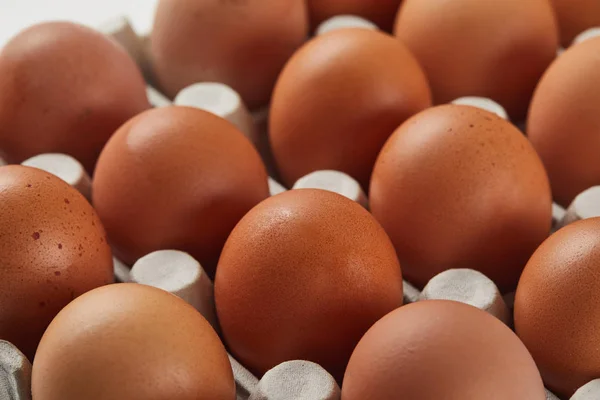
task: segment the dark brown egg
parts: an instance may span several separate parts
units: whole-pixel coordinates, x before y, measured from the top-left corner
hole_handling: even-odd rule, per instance
[[[446,103],[463,96],[478,96],[490,98],[505,107],[513,120],[519,121],[524,118],[534,89],[543,72],[555,57],[558,45],[558,32],[552,8],[548,0],[504,0],[500,1],[460,0],[447,1],[429,0],[404,0],[396,22],[395,33],[413,52],[423,67],[429,79],[435,104]]]
[[[270,136],[274,157],[284,182],[291,187],[297,179],[313,171],[330,169],[345,172],[359,181],[366,189],[377,154],[396,127],[409,117],[431,105],[430,91],[423,72],[410,52],[398,41],[386,34],[366,29],[341,29],[317,37],[300,49],[288,63],[279,78],[274,92],[270,116]]]
[[[227,1],[217,0],[161,0],[158,4],[151,40],[154,68],[159,84],[167,95],[174,98],[184,87],[198,82],[211,81],[225,83],[237,91],[251,109],[268,104],[275,81],[285,62],[306,39],[308,31],[308,24],[304,0],[267,1],[261,0]]]
[[[208,322],[192,307],[174,295],[156,288],[135,284],[115,284],[94,290],[75,300],[56,316],[43,337],[34,362],[32,374],[32,391],[34,400],[157,400],[161,399],[180,400],[235,400],[235,387],[232,371],[225,348]]]
[[[105,232],[99,219],[91,206],[82,195],[64,181],[39,169],[20,166],[0,166],[0,252],[2,256],[2,277],[0,285],[0,339],[11,341],[31,360],[44,331],[56,314],[73,299],[91,289],[113,282],[113,267],[110,249],[106,242]]]
[[[560,30],[561,43],[565,48],[569,46],[577,35],[588,29],[600,26],[600,2],[596,0],[551,0],[554,7]]]
[[[545,74],[538,86],[531,104],[527,126],[527,133],[533,145],[539,154],[548,172],[555,201],[566,207],[579,193],[592,186],[600,185],[600,165],[597,161],[600,150],[600,113],[597,106],[600,102],[600,38],[592,38],[569,49],[554,62]]]
[[[355,15],[365,18],[379,26],[383,30],[391,32],[393,27],[394,21],[401,2],[401,0],[379,0],[375,1],[371,0],[307,0],[311,25],[314,29],[321,23],[330,18],[339,15]]]
[[[385,228],[395,246],[406,280],[422,286],[438,273],[451,268],[470,268],[482,272],[496,283],[502,291],[514,290],[522,270],[531,254],[550,232],[552,204],[548,180],[541,161],[527,140],[516,127],[494,114],[469,106],[447,105],[431,108],[418,114],[404,123],[390,138],[380,154],[374,169],[370,194],[370,206],[373,214]]]
[[[410,304],[388,314],[374,325],[361,340],[351,357],[342,388],[342,400],[362,400],[366,399],[389,400],[403,399],[420,400],[513,399],[546,400],[543,384],[533,359],[521,341],[506,325],[487,313],[469,305],[451,301],[437,301],[433,300]]]
[[[104,144],[119,126],[135,115],[149,107],[144,82],[139,69],[123,48],[100,33],[89,28],[66,22],[56,22],[37,25],[25,30],[10,41],[0,52],[0,153],[9,163],[19,163],[34,155],[55,152],[68,154],[79,160],[90,173],[93,169],[97,158]]]
[[[174,249],[186,251],[200,261],[207,272],[212,275],[222,247],[232,229],[245,213],[269,195],[266,171],[260,157],[250,141],[229,122],[205,111],[184,107],[166,107],[145,112],[130,121],[118,130],[107,144],[99,159],[93,183],[93,203],[106,228],[109,239],[119,259],[131,265],[139,258],[155,250]]]
[[[568,398],[581,386],[600,376],[600,349],[597,344],[600,339],[600,305],[597,300],[600,289],[600,218],[593,218],[573,223],[555,233],[543,243],[530,259],[520,279],[515,300],[515,324],[516,332],[532,354],[548,387],[555,392]]]
[[[312,189],[297,189],[269,198],[254,208],[241,220],[228,239],[219,262],[215,283],[216,308],[225,341],[238,360],[259,375],[284,361],[299,359],[317,362],[340,380],[352,351],[361,337],[375,321],[402,304],[402,278],[399,264],[390,240],[375,219],[359,204],[335,193]]]

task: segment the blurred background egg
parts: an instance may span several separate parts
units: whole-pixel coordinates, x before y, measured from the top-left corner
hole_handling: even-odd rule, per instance
[[[379,0],[375,1],[371,0],[307,0],[309,15],[312,28],[316,28],[319,24],[332,17],[339,15],[355,15],[366,19],[376,24],[381,29],[391,33],[398,8],[402,0]]]
[[[551,0],[554,7],[560,31],[560,39],[563,47],[568,47],[576,36],[589,28],[600,27],[600,2],[597,0]]]
[[[362,338],[351,357],[342,388],[342,400],[376,399],[381,400],[412,399],[417,400],[513,399],[546,400],[543,384],[533,359],[517,336],[504,324],[492,316],[474,307],[457,302],[432,300],[410,304],[388,314],[375,324]]]
[[[21,166],[0,166],[0,251],[2,255],[2,277],[0,285],[0,339],[12,342],[31,360],[44,331],[54,316],[73,299],[91,289],[113,282],[113,266],[111,254],[101,222],[90,205],[82,195],[64,181],[39,169]]]
[[[8,163],[19,163],[34,155],[55,152],[68,154],[79,160],[90,173],[103,146],[118,127],[130,118],[150,107],[146,95],[145,83],[138,67],[121,46],[92,29],[68,22],[53,22],[36,25],[23,31],[11,40],[0,52],[0,154]]]
[[[291,58],[278,79],[273,96],[269,127],[270,139],[275,160],[284,183],[291,187],[295,181],[309,173],[317,170],[332,169],[347,173],[357,180],[366,190],[376,157],[386,140],[397,127],[409,117],[431,105],[430,90],[424,74],[416,60],[404,45],[390,36],[381,32],[359,28],[351,28],[338,30],[321,35],[305,45]]]
[[[225,341],[233,355],[248,368],[259,376],[282,362],[295,359],[312,361],[321,365],[340,381],[353,348],[371,325],[384,315],[402,304],[403,287],[400,266],[390,240],[375,219],[359,204],[338,194],[316,189],[295,189],[267,199],[250,211],[235,228],[228,239],[219,262],[215,283],[216,308]]]
[[[136,284],[115,284],[94,290],[75,300],[56,316],[44,334],[33,365],[32,378],[33,400],[94,400],[117,399],[129,400],[190,399],[204,399],[235,400],[235,386],[228,357],[223,345],[209,323],[192,307],[177,297],[159,289]]]
[[[543,161],[549,176],[555,201],[565,207],[569,205],[576,195],[592,186],[600,184],[600,164],[597,159],[600,149],[600,113],[597,108],[600,103],[600,38],[593,38],[569,48],[549,68],[539,83],[532,101],[527,122],[527,135]]]
[[[413,52],[423,67],[429,79],[435,104],[446,103],[463,96],[478,96],[490,98],[505,107],[513,120],[520,121],[525,117],[528,105],[536,84],[540,77],[556,55],[558,44],[557,28],[551,4],[548,0],[514,0],[492,1],[468,0],[440,1],[436,0],[403,0],[396,23],[395,33]]]
[[[600,339],[600,305],[596,299],[600,290],[600,218],[593,218],[571,224],[552,235],[542,244],[530,259],[520,279],[515,299],[514,315],[516,332],[532,354],[548,388],[568,399],[579,387],[600,376],[600,349],[597,344]]]
[[[222,247],[230,232],[245,213],[269,195],[266,171],[260,157],[250,141],[228,121],[207,112],[193,108],[172,106],[148,111],[131,120],[118,130],[105,147],[99,159],[93,183],[93,204],[105,226],[116,256],[130,266],[139,258],[155,250],[172,249],[186,251],[199,261],[207,272],[212,276]]]
[[[152,60],[159,85],[168,96],[173,97],[186,86],[203,81],[221,82],[230,86],[239,93],[244,101],[251,109],[267,105],[277,76],[288,58],[306,39],[308,30],[305,0],[266,1],[262,0],[228,1],[214,0],[160,0],[158,5],[151,37]]]
[[[436,274],[451,268],[468,268],[480,271],[494,281],[503,292],[514,290],[521,272],[530,256],[550,232],[552,203],[548,178],[541,162],[531,145],[516,127],[495,114],[470,106],[444,105],[428,109],[414,116],[398,128],[385,145],[376,162],[370,189],[370,207],[373,214],[386,230],[395,246],[406,280],[422,287]]]

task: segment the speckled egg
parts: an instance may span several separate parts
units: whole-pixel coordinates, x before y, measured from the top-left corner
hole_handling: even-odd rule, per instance
[[[339,15],[354,15],[362,17],[376,24],[380,28],[386,31],[391,32],[398,9],[402,0],[379,0],[375,1],[371,0],[307,0],[310,21],[313,28],[318,26],[322,22],[332,17]]]
[[[341,381],[348,360],[356,344],[371,325],[384,315],[402,304],[403,287],[400,267],[391,242],[377,221],[359,204],[338,194],[316,189],[296,189],[269,198],[251,210],[239,223],[228,238],[218,265],[215,286],[216,309],[226,344],[235,357],[259,376],[284,361],[300,359],[317,362]]]
[[[186,86],[199,82],[219,82],[224,83],[236,90],[251,109],[268,105],[275,80],[286,61],[307,38],[308,22],[304,0],[269,1],[259,0],[160,0],[158,4],[151,39],[151,54],[158,84],[168,96],[173,97]]]
[[[431,98],[429,87],[424,74],[416,60],[403,44],[386,34],[366,29],[341,29],[317,37],[301,48],[290,60],[279,77],[273,96],[270,115],[269,132],[274,157],[284,183],[291,187],[295,181],[313,171],[330,169],[347,173],[357,180],[366,190],[376,157],[386,140],[399,125],[412,115],[430,106]]]
[[[38,169],[21,166],[0,166],[0,252],[2,256],[2,277],[0,284],[0,339],[11,341],[31,360],[44,331],[52,319],[65,305],[78,296],[94,288],[113,282],[113,266],[110,248],[107,244],[103,227],[93,208],[79,192],[57,177]]]
[[[431,108],[416,115],[398,128],[381,151],[374,169],[370,192],[370,207],[373,214],[386,230],[394,244],[406,278],[412,283],[422,286],[439,273],[450,268],[468,268],[478,270],[493,280],[504,291],[514,290],[522,270],[537,246],[550,234],[552,203],[548,178],[540,159],[531,145],[517,128],[495,114],[471,106],[445,105]]]
[[[0,52],[0,155],[10,163],[19,163],[40,153],[64,153],[76,157],[91,174],[103,146],[119,126],[135,115],[149,108],[143,77],[135,63],[121,46],[98,32],[86,27],[67,22],[52,22],[32,26],[14,37]]]
[[[172,106],[148,111],[131,120],[118,130],[107,144],[99,159],[93,183],[93,203],[106,228],[110,242],[118,258],[129,265],[148,253],[163,249],[185,250],[202,263],[205,270],[212,276],[222,247],[232,229],[245,213],[269,195],[267,174],[259,155],[250,141],[228,121],[207,112],[193,108]]]
[[[429,79],[435,104],[446,103],[463,96],[477,96],[489,98],[499,103],[506,109],[513,120],[520,121],[525,117],[529,102],[538,80],[555,57],[558,45],[558,31],[552,7],[548,0],[507,0],[497,1],[463,0],[444,1],[434,0],[404,0],[398,14],[395,29],[396,36],[404,42],[415,55],[423,67]]]
[[[554,392],[568,398],[581,386],[600,376],[600,349],[597,344],[600,339],[600,306],[597,301],[597,296],[600,289],[600,218],[593,218],[571,224],[561,229],[546,240],[531,257],[520,279],[515,299],[514,315],[516,332],[532,354],[540,370],[546,385]]]
[[[487,313],[469,305],[451,301],[431,300],[410,304],[390,313],[377,322],[363,337],[353,353],[345,375],[342,390],[342,400],[362,400],[366,399],[393,400],[401,398],[415,400],[468,400],[483,399],[546,400],[543,383],[534,361],[521,341],[506,325]]]
[[[62,310],[51,323],[41,340],[32,370],[32,391],[34,400],[105,400],[109,399],[130,400],[235,400],[235,387],[231,366],[223,344],[208,322],[191,306],[172,294],[152,287],[135,284],[115,284],[96,289],[78,298]]]
[[[543,161],[549,176],[555,201],[565,207],[581,192],[590,187],[600,184],[600,164],[597,159],[600,148],[600,114],[597,106],[600,102],[600,38],[592,38],[569,49],[558,58],[545,73],[538,86],[531,104],[527,124],[527,135]]]

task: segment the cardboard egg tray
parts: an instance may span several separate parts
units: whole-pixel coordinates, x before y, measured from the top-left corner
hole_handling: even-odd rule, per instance
[[[152,285],[168,291],[184,299],[196,308],[213,326],[219,332],[218,322],[215,314],[212,283],[198,262],[187,254],[172,249],[149,254],[130,267],[114,259],[115,278],[117,282],[136,282]],[[238,400],[335,400],[340,399],[340,389],[333,377],[317,364],[300,360],[286,362],[272,369],[259,380],[234,358],[229,356],[234,375]],[[404,304],[431,299],[442,299],[459,301],[479,308],[493,315],[512,328],[512,308],[514,293],[502,295],[491,280],[476,270],[447,270],[435,277],[420,291],[408,282],[404,281]],[[100,27],[101,31],[119,42],[139,65],[147,81],[147,92],[150,103],[155,107],[168,106],[173,103],[159,92],[155,87],[148,55],[148,38],[138,36],[126,18],[119,18]],[[23,354],[8,342],[0,341],[0,400],[30,400],[31,364]],[[270,173],[269,185],[272,196],[287,190],[276,181],[266,133],[268,110],[261,110],[249,114],[242,103],[241,110],[234,110],[232,115],[224,116],[239,127],[256,145]],[[553,232],[562,226],[580,219],[600,216],[600,186],[588,190],[578,196],[567,211],[554,204],[552,228]],[[311,181],[298,183],[307,187],[321,187],[340,193],[367,207],[367,198],[358,185],[349,177],[320,174]],[[28,165],[33,165],[61,176],[61,168],[75,169],[78,165],[67,167],[69,160],[48,159],[41,155],[27,161]],[[600,379],[589,383],[576,392],[572,400],[600,399]],[[81,167],[74,180],[70,183],[90,199],[90,179]],[[557,396],[546,390],[547,400],[558,400]],[[244,122],[245,114],[250,115],[253,120]],[[169,275],[168,284],[164,278],[165,273]],[[324,29],[332,28],[325,24]]]

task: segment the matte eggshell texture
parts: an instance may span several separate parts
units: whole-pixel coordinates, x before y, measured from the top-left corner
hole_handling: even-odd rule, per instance
[[[106,228],[109,238],[118,258],[130,266],[139,258],[153,251],[164,249],[174,249],[188,252],[199,261],[207,272],[212,276],[222,247],[230,232],[245,213],[269,195],[266,171],[260,157],[249,140],[230,123],[219,117],[198,109],[172,106],[148,111],[131,120],[116,132],[104,149],[99,159],[93,185],[93,203]]]
[[[370,204],[373,215],[380,221],[394,243],[405,277],[409,282],[422,286],[439,273],[450,268],[466,268],[478,270],[493,280],[503,292],[514,290],[521,272],[530,256],[550,232],[552,204],[548,180],[541,161],[528,141],[516,127],[494,114],[469,106],[446,105],[428,109],[405,122],[389,139],[378,158],[371,183]]]
[[[463,96],[477,96],[491,98],[505,107],[513,120],[519,121],[524,118],[535,86],[544,71],[555,57],[558,45],[558,32],[552,8],[548,0],[512,0],[492,1],[470,0],[404,0],[396,22],[395,33],[414,53],[425,70],[430,81],[435,104],[446,103]]]
[[[311,189],[297,189],[269,198],[254,208],[241,220],[228,239],[218,265],[215,286],[216,307],[224,338],[233,355],[258,375],[285,361],[299,359],[319,363],[340,381],[354,346],[373,323],[384,315],[402,304],[402,278],[399,264],[392,245],[382,228],[362,206],[333,192]]]
[[[192,307],[177,297],[159,289],[136,284],[115,284],[92,291],[74,301],[58,314],[43,337],[33,366],[32,383],[33,399],[38,400],[103,400],[108,399],[131,400],[235,400],[235,387],[232,371],[224,346],[208,322]]]
[[[217,0],[161,0],[158,4],[151,40],[154,69],[160,86],[167,95],[173,97],[182,89],[194,83],[205,81],[222,82],[236,90],[251,109],[268,104],[276,78],[288,58],[307,38],[308,24],[304,0],[267,1],[261,0],[227,1]]]
[[[60,179],[39,169],[20,166],[0,166],[0,253],[2,257],[0,287],[0,339],[11,341],[32,361],[39,339],[54,316],[67,304],[76,297],[91,289],[113,282],[113,267],[110,249],[106,242],[105,233],[101,223],[91,206],[79,192]]]
[[[405,306],[387,315],[375,324],[360,341],[350,360],[342,389],[342,400],[394,400],[398,399],[423,400],[462,400],[471,399],[504,400],[510,399],[546,400],[544,387],[535,363],[525,347],[508,327],[494,317],[469,305],[450,301],[424,301]]]
[[[597,299],[600,289],[600,218],[593,218],[571,224],[555,233],[543,243],[530,259],[520,280],[516,295],[514,312],[516,332],[532,354],[548,387],[554,392],[568,398],[581,386],[600,375],[600,349],[598,345],[600,338],[600,306]]]
[[[0,155],[10,163],[19,163],[32,156],[42,153],[66,153],[80,161],[91,174],[103,146],[119,126],[138,113],[149,108],[143,77],[137,66],[122,47],[99,33],[89,28],[66,22],[53,22],[34,26],[24,31],[7,43],[0,53]]]
[[[555,201],[566,208],[577,195],[592,186],[600,185],[600,164],[597,159],[600,149],[600,114],[598,106],[600,102],[600,38],[593,38],[570,48],[557,59],[546,72],[538,86],[531,104],[527,126],[527,134],[544,163],[549,175]]]
[[[366,190],[376,157],[386,140],[397,127],[409,117],[431,105],[431,96],[425,75],[411,53],[397,40],[381,32],[364,29],[341,29],[315,38],[298,51],[287,64],[278,81],[274,92],[270,116],[270,138],[274,156],[284,183],[291,187],[296,180],[313,171],[331,169],[344,172],[356,178]]]
[[[563,47],[568,47],[576,36],[587,29],[600,26],[600,2],[597,0],[552,0],[558,22],[560,28],[561,40]]]
[[[402,0],[309,0],[307,1],[311,25],[314,29],[321,23],[330,18],[339,15],[355,15],[365,18],[379,26],[379,28],[391,33],[396,15]]]

